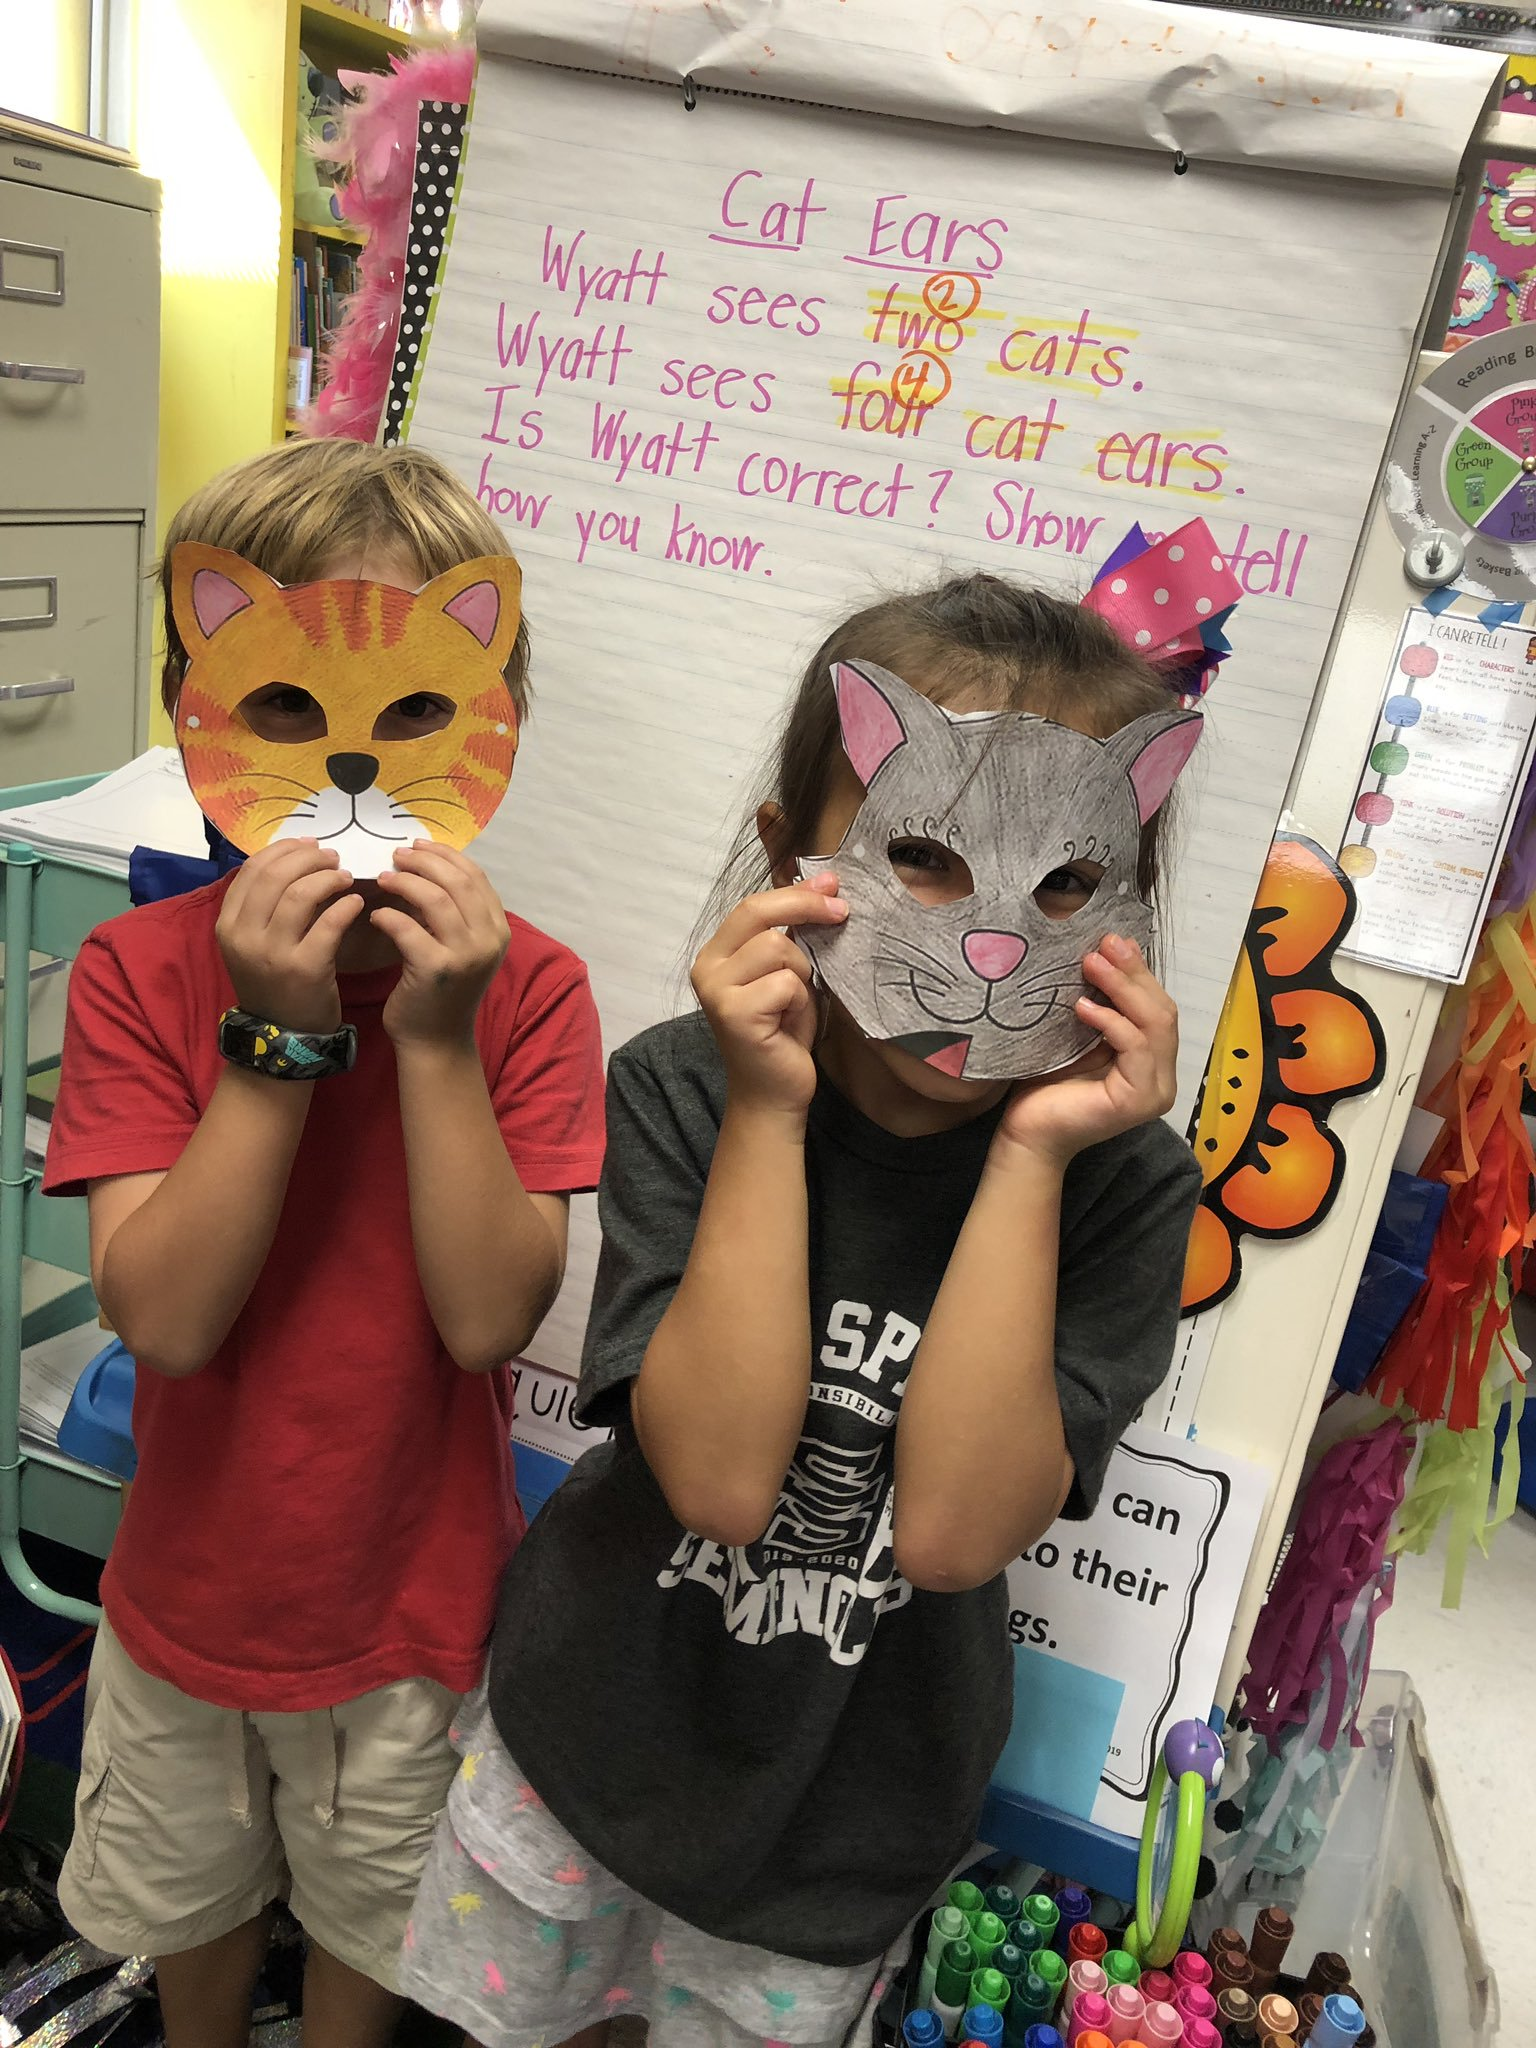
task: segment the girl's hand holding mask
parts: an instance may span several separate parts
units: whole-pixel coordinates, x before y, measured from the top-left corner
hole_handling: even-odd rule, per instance
[[[1152,973],[1138,945],[1111,935],[1084,960],[1084,974],[1105,999],[1080,998],[1076,1013],[1103,1037],[1101,1045],[1063,1072],[1017,1086],[992,1145],[993,1161],[1005,1167],[1014,1151],[1064,1167],[1077,1152],[1165,1114],[1174,1104],[1177,1086],[1178,1018],[1175,1004]]]
[[[719,1045],[732,1095],[739,1101],[803,1116],[816,1090],[816,1067],[812,1055],[817,1013],[811,986],[812,962],[783,927],[804,924],[835,925],[847,917],[847,904],[838,896],[836,876],[822,873],[808,882],[753,894],[731,912],[694,962],[691,984]]]

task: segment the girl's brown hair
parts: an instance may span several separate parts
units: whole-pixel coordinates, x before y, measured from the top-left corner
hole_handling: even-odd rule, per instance
[[[212,478],[179,508],[166,533],[160,568],[166,647],[161,680],[162,701],[172,717],[189,662],[171,608],[171,553],[179,541],[196,540],[237,553],[283,585],[312,581],[327,561],[384,547],[406,556],[420,569],[423,583],[468,559],[512,553],[502,529],[442,461],[423,452],[328,438],[293,440],[252,457]],[[523,624],[504,673],[520,719],[528,708],[529,639]]]
[[[805,670],[783,722],[762,797],[778,804],[784,819],[774,848],[764,847],[753,812],[743,821],[700,926],[710,932],[735,902],[770,883],[774,868],[811,848],[843,750],[829,670],[840,660],[865,660],[889,669],[940,706],[962,705],[967,710],[1026,711],[1062,721],[1103,739],[1144,714],[1173,708],[1174,692],[1097,614],[1073,602],[979,572],[879,600],[849,618],[826,637]],[[1176,798],[1169,798],[1143,829],[1137,880],[1141,896],[1155,907]]]

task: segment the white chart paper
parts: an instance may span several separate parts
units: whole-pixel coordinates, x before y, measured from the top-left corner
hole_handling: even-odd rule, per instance
[[[677,1005],[690,932],[796,677],[830,625],[883,589],[979,569],[1078,593],[1134,521],[1163,534],[1200,513],[1245,588],[1198,757],[1182,781],[1187,815],[1165,959],[1184,1016],[1179,1123],[1187,1119],[1297,748],[1406,367],[1447,210],[1443,192],[1211,163],[1179,178],[1164,155],[840,110],[708,94],[687,114],[678,95],[636,81],[488,57],[482,62],[446,269],[409,421],[409,439],[443,455],[503,523],[524,565],[536,708],[509,798],[478,850],[509,905],[573,945],[589,961],[610,1048]],[[588,1213],[577,1216],[567,1293],[537,1345],[542,1363],[574,1366],[596,1242]],[[843,24],[884,22],[871,0],[848,0]]]

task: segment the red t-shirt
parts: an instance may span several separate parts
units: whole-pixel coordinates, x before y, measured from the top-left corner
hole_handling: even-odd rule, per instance
[[[141,1371],[133,1411],[139,1470],[101,1587],[112,1626],[139,1667],[203,1701],[250,1711],[298,1711],[333,1705],[410,1675],[465,1691],[478,1680],[499,1576],[524,1527],[512,1477],[510,1375],[461,1371],[438,1339],[416,1274],[394,1053],[380,1016],[399,969],[339,978],[344,1017],[359,1031],[355,1070],[316,1083],[269,1258],[227,1341],[201,1372],[180,1381]],[[172,1168],[209,1102],[221,1068],[215,1023],[235,999],[214,934],[226,881],[110,920],[88,938],[73,968],[60,1091],[47,1153],[46,1191],[76,1195],[94,1178]],[[598,1022],[583,965],[569,950],[512,916],[510,947],[480,1009],[475,1033],[506,1149],[529,1192],[570,1192],[595,1186],[602,1156],[602,1073]]]

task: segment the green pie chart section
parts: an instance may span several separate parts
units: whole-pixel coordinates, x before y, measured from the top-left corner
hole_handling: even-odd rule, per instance
[[[1452,446],[1447,459],[1445,475],[1447,494],[1453,507],[1469,526],[1478,527],[1521,473],[1521,463],[1472,426],[1464,427]]]

